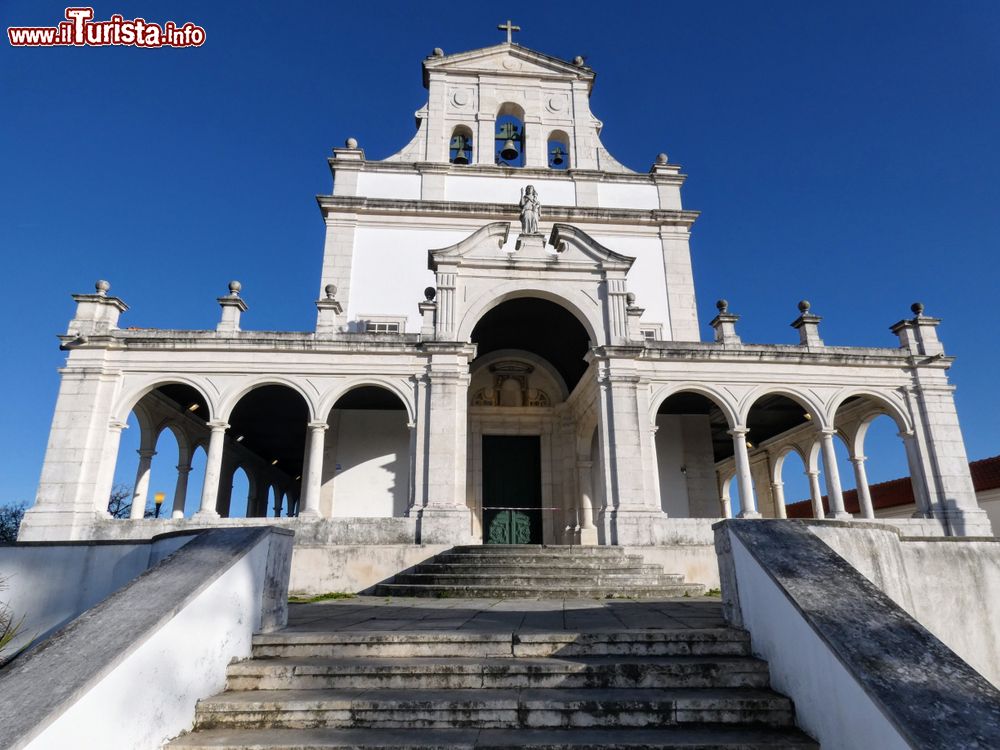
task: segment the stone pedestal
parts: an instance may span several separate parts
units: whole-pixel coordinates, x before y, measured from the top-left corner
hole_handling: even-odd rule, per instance
[[[458,545],[474,543],[471,531],[472,527],[470,510],[466,507],[458,506],[431,506],[416,510],[417,524],[417,539],[420,544],[445,544]]]

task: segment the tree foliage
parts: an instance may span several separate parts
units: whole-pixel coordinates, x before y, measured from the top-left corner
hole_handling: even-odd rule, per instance
[[[19,529],[21,523],[27,507],[24,501],[17,503],[0,507],[0,543],[11,543],[16,542]]]

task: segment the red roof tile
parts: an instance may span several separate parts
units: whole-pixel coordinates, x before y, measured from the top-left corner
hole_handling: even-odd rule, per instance
[[[913,504],[914,498],[909,476],[869,486],[873,505],[876,510]],[[975,491],[979,492],[1000,487],[1000,455],[972,462],[969,465]],[[812,507],[810,499],[786,505],[786,513],[789,518],[812,518]],[[846,510],[853,514],[861,512],[856,490],[848,490],[843,493]],[[823,496],[824,511],[829,511],[829,506],[827,496]]]

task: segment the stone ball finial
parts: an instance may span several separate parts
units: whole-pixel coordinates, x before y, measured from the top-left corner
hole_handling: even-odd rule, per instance
[[[439,47],[435,47],[432,51],[432,56],[437,57],[443,57],[444,53],[443,49]]]
[[[811,303],[807,300],[803,299],[804,300],[799,301],[798,306],[800,313],[804,315],[809,312],[811,307]]]
[[[348,137],[345,141],[345,147],[349,149],[358,149],[358,142],[356,138],[352,137]]]
[[[919,302],[914,302],[911,306],[911,310],[915,315],[919,317],[923,314],[925,308],[923,303]]]
[[[664,165],[668,164],[668,157],[666,153],[662,152],[656,156],[656,164],[660,165]]]
[[[106,296],[111,287],[110,283],[106,280],[100,279],[95,282],[95,288],[97,295],[102,296]]]
[[[724,314],[728,312],[728,308],[729,304],[727,300],[721,299],[716,302],[716,306],[720,314]]]
[[[572,62],[575,66],[580,67],[584,66],[585,61],[583,57],[578,55],[573,58]]]
[[[424,291],[425,300],[428,302],[432,302],[436,296],[436,291],[435,287],[427,286]]]
[[[231,296],[237,297],[240,293],[242,286],[239,281],[234,280],[229,282],[228,287]]]
[[[327,284],[324,289],[327,299],[331,300],[335,299],[337,289],[336,285],[332,284]]]
[[[635,305],[636,300],[636,295],[632,292],[628,292],[626,295],[626,301],[629,306]]]

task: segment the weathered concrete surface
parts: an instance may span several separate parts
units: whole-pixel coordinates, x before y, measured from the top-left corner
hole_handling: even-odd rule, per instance
[[[190,724],[194,702],[219,688],[223,668],[233,658],[248,654],[253,632],[262,626],[274,629],[285,624],[287,611],[287,565],[290,558],[291,534],[272,528],[206,532],[83,615],[7,668],[0,679],[0,748],[96,747],[126,750],[155,747]]]
[[[696,581],[703,584],[709,589],[717,589],[720,585],[718,562],[713,542],[709,536],[709,541],[672,543],[661,546],[629,546],[624,548],[627,555],[640,555],[647,564],[659,566],[664,570],[681,574],[687,581]]]
[[[451,545],[388,544],[378,545],[352,544],[296,544],[293,553],[290,590],[295,595],[310,596],[332,592],[358,593],[367,590],[380,583],[423,562],[448,549]]]
[[[809,525],[809,529],[944,643],[995,685],[1000,687],[1000,539],[927,538],[921,539],[903,537],[893,528],[874,523],[827,523]]]
[[[754,652],[770,660],[774,685],[790,694],[798,707],[801,725],[816,735],[824,747],[1000,748],[1000,692],[846,561],[809,531],[807,524],[793,521],[726,521],[716,527],[726,610],[752,633]]]
[[[81,613],[92,607],[194,538],[196,531],[156,536],[152,539],[129,542],[39,542],[0,546],[0,572],[7,580],[2,599],[17,619],[24,618],[23,628],[8,650],[12,653],[36,640],[40,640]]]

